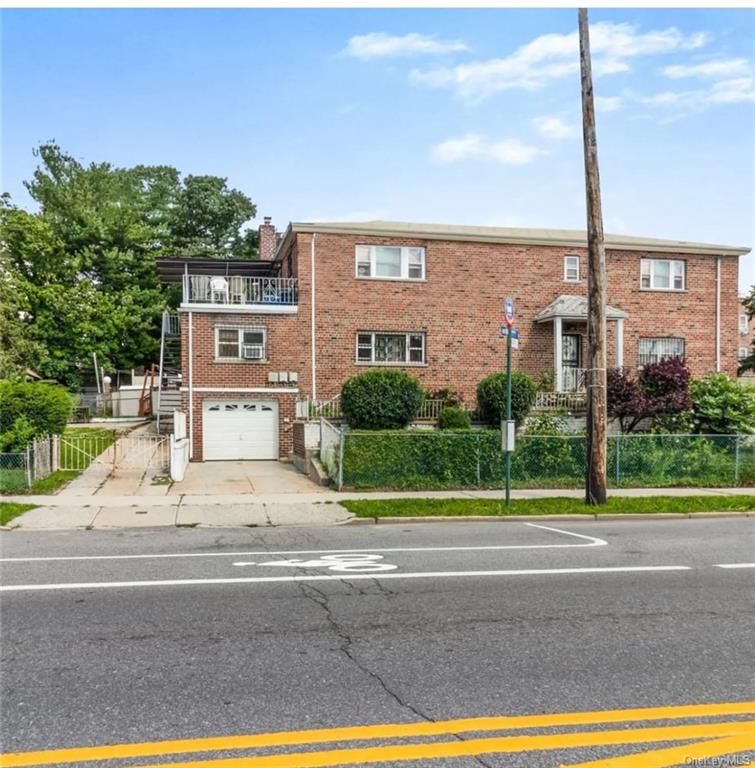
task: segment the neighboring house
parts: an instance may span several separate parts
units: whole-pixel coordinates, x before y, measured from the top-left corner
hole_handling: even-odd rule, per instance
[[[740,303],[738,350],[738,359],[741,360],[755,353],[755,315],[748,315],[744,307]],[[755,370],[750,369],[742,373],[739,378],[750,383],[755,383]]]
[[[585,232],[412,224],[377,221],[358,223],[292,223],[281,237],[267,218],[261,227],[259,262],[174,261],[160,269],[184,280],[181,319],[182,402],[190,417],[192,459],[286,457],[292,449],[292,430],[298,399],[326,400],[338,395],[346,379],[369,367],[388,366],[410,370],[429,389],[448,387],[463,392],[466,404],[474,405],[477,382],[504,366],[505,345],[500,335],[504,297],[514,298],[521,339],[513,365],[537,379],[548,373],[559,392],[581,389],[586,358],[587,260]],[[610,235],[606,236],[608,364],[632,369],[667,356],[685,357],[694,376],[717,370],[736,375],[739,341],[738,259],[748,248]]]

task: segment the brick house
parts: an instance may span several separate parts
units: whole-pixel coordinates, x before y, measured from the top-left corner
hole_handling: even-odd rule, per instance
[[[413,373],[431,390],[447,387],[463,392],[466,404],[474,405],[476,385],[483,377],[502,368],[505,346],[500,334],[503,297],[514,298],[521,338],[513,366],[537,379],[547,375],[556,391],[579,390],[586,353],[586,245],[584,232],[413,224],[378,221],[358,223],[293,223],[280,235],[268,219],[260,228],[260,260],[252,263],[182,261],[183,300],[180,306],[182,405],[189,414],[192,459],[285,457],[290,454],[298,399],[323,400],[337,396],[346,379],[371,366],[395,366]],[[685,357],[694,376],[718,370],[735,377],[739,343],[738,258],[750,249],[624,236],[606,236],[609,364],[631,368],[668,356]]]

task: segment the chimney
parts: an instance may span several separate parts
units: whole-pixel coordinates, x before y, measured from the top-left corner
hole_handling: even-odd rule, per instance
[[[263,261],[272,261],[276,251],[277,245],[276,228],[271,222],[271,217],[266,216],[259,228],[259,259]]]

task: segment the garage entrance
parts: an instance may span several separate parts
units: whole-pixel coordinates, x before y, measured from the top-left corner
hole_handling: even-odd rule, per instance
[[[205,400],[203,407],[203,456],[205,460],[253,459],[268,460],[278,458],[278,403],[274,401],[250,400]]]

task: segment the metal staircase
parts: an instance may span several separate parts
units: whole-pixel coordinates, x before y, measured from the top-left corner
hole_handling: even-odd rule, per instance
[[[171,431],[173,424],[173,411],[180,407],[181,397],[180,390],[182,378],[181,373],[181,341],[179,316],[165,311],[162,318],[161,333],[160,358],[155,408],[157,432]]]

